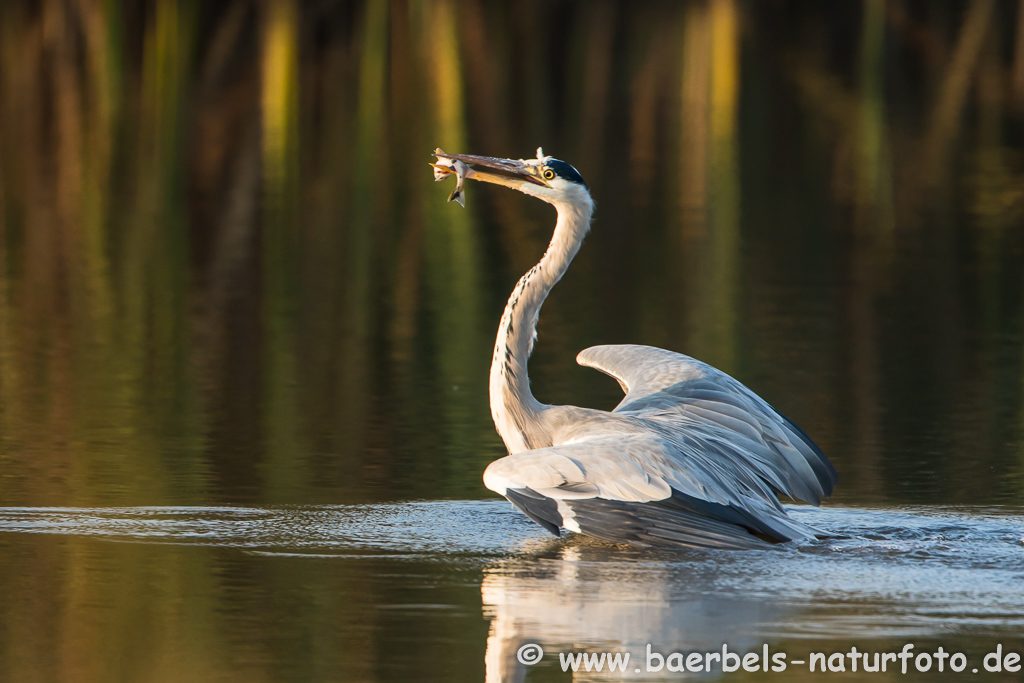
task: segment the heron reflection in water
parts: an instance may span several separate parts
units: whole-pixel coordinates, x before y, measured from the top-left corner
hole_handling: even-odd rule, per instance
[[[542,404],[532,395],[527,370],[542,304],[574,258],[590,228],[594,203],[580,173],[568,163],[546,156],[538,149],[536,159],[516,160],[435,152],[437,175],[458,174],[459,188],[450,198],[460,198],[464,178],[505,186],[552,204],[558,213],[552,239],[542,259],[517,282],[501,318],[490,371],[489,393],[493,420],[510,454],[490,464],[484,474],[484,483],[556,536],[563,528],[613,542],[641,545],[754,549],[815,535],[814,529],[789,517],[777,498],[781,494],[816,505],[830,494],[838,479],[835,468],[802,430],[741,383],[721,371],[685,355],[653,347],[634,345],[609,345],[587,348],[576,357],[578,362],[616,378],[627,395],[612,411]]]
[[[745,575],[748,559],[730,555],[717,562],[699,550],[677,553],[638,553],[581,539],[565,544],[534,543],[517,554],[494,562],[484,570],[481,591],[484,615],[490,622],[485,658],[486,683],[506,683],[526,681],[527,666],[519,659],[519,649],[528,643],[540,644],[550,663],[558,662],[557,652],[601,651],[630,653],[628,672],[645,665],[648,643],[655,652],[721,652],[723,643],[737,652],[759,651],[765,633],[802,623],[809,609],[765,594],[762,590],[741,590],[737,574]],[[644,679],[680,680],[678,666],[645,671]],[[595,672],[594,679],[619,679],[611,670],[602,676]]]

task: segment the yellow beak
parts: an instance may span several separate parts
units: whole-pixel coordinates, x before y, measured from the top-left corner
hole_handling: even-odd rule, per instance
[[[518,160],[505,159],[472,155],[450,154],[444,153],[437,150],[434,156],[460,161],[471,166],[466,174],[466,178],[513,188],[517,188],[526,182],[546,187],[551,186],[541,178],[537,168]],[[501,173],[492,173],[481,169],[492,169]]]

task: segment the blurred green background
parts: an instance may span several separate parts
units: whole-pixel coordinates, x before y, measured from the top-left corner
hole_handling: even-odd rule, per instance
[[[614,381],[573,363],[578,350],[599,343],[647,343],[688,353],[732,373],[805,428],[842,473],[835,505],[1021,505],[1024,484],[1024,2],[879,0],[832,2],[697,0],[690,2],[369,0],[6,0],[0,4],[0,506],[300,505],[492,497],[479,482],[485,464],[505,453],[489,419],[486,380],[495,330],[508,291],[544,250],[555,217],[549,206],[498,188],[468,186],[466,210],[445,201],[452,185],[434,186],[428,163],[433,150],[531,158],[537,147],[576,166],[589,183],[598,206],[592,235],[542,313],[532,384],[540,401],[611,408],[621,395]],[[0,674],[21,681],[324,680],[478,680],[489,626],[481,616],[481,563],[266,558],[219,547],[199,548],[0,533]],[[870,603],[864,629],[889,650],[899,631],[871,630],[888,607]],[[849,645],[835,633],[822,649]]]
[[[2,3],[0,25],[0,501],[19,505],[349,501],[483,496],[479,472],[504,451],[490,424],[485,380],[498,316],[513,282],[542,252],[554,220],[550,208],[505,190],[470,186],[468,210],[444,203],[450,187],[433,187],[428,163],[432,148],[499,156],[532,157],[537,145],[579,167],[599,205],[592,237],[541,316],[540,344],[531,370],[539,399],[611,407],[618,396],[614,382],[573,365],[575,352],[601,342],[649,343],[689,353],[736,375],[805,427],[840,467],[840,500],[978,503],[1019,500],[1024,488],[1024,299],[1024,5],[1017,2],[537,2],[387,2],[28,0]]]
[[[682,350],[733,373],[806,427],[840,467],[843,499],[989,503],[1022,493],[1024,216],[1024,6],[1016,2],[925,3],[875,0],[863,3],[370,2],[6,1],[0,13],[0,497],[7,504],[150,504],[222,501],[319,502],[484,495],[478,473],[503,450],[490,423],[485,383],[496,321],[513,282],[542,252],[554,219],[548,207],[498,189],[470,187],[468,210],[444,203],[449,187],[433,187],[427,163],[432,149],[529,158],[537,145],[579,167],[599,207],[592,237],[543,313],[533,383],[541,400],[611,407],[615,384],[573,365],[575,352],[592,344],[629,341]]]

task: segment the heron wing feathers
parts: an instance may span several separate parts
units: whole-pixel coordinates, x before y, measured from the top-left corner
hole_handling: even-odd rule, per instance
[[[604,345],[591,347],[580,352],[576,361],[581,365],[595,368],[617,379],[627,393],[626,398],[618,405],[617,410],[642,397],[649,397],[664,389],[682,382],[698,380],[704,376],[704,370],[710,367],[684,355],[653,347],[637,345]]]
[[[732,467],[713,451],[700,451],[695,439],[681,445],[651,430],[585,437],[569,443],[513,454],[493,462],[484,473],[485,484],[523,508],[521,495],[555,500],[563,513],[573,515],[588,534],[587,520],[631,520],[634,526],[644,520],[657,520],[658,529],[664,527],[670,517],[676,526],[692,526],[696,518],[716,520],[715,528],[733,527],[739,538],[749,537],[752,530],[783,541],[814,535],[814,530],[789,518],[767,486],[757,476]],[[638,535],[618,540],[643,540]]]
[[[655,436],[642,434],[616,434],[517,453],[492,462],[484,472],[484,482],[489,488],[503,494],[505,488],[528,488],[543,495],[558,499],[599,498],[639,502],[665,499],[671,495],[671,488],[662,474],[670,457],[665,451],[665,444]]]
[[[617,379],[626,391],[626,396],[612,412],[642,419],[684,451],[716,459],[730,477],[755,474],[747,477],[747,486],[758,491],[765,482],[776,491],[816,505],[831,492],[838,479],[836,471],[824,455],[803,431],[742,384],[723,372],[685,355],[657,348],[637,345],[607,345],[587,348],[576,358],[581,365],[595,368]]]
[[[572,501],[570,510],[575,524],[588,534],[600,539],[613,542],[631,542],[636,544],[658,546],[689,546],[728,549],[763,549],[771,547],[771,543],[750,532],[747,528],[669,505],[653,504],[642,504],[595,499],[583,501]]]

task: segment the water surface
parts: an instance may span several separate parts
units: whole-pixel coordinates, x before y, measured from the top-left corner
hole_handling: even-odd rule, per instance
[[[1006,1],[817,3],[415,0],[6,2],[0,3],[0,679],[21,682],[567,680],[554,653],[567,649],[760,647],[802,651],[962,649],[975,663],[997,644],[1023,652],[1021,526],[1024,479],[1024,4]],[[539,400],[611,409],[622,396],[615,381],[573,362],[580,349],[603,343],[646,343],[687,353],[730,372],[803,427],[835,463],[842,480],[824,509],[795,511],[835,537],[767,553],[651,552],[548,537],[481,486],[483,467],[506,452],[491,424],[486,383],[495,330],[509,290],[544,251],[554,219],[550,207],[500,188],[469,186],[464,210],[430,176],[431,149],[522,158],[539,147],[579,168],[597,201],[596,221],[582,251],[543,309],[530,378]],[[528,670],[515,660],[518,644],[540,643],[550,654]],[[847,680],[903,676],[846,672]],[[730,677],[763,680],[774,674],[741,672]]]
[[[60,661],[61,666],[115,666],[118,679],[141,680],[151,672],[198,681],[241,680],[268,665],[283,681],[300,679],[335,680],[376,677],[398,680],[520,680],[527,670],[515,657],[522,645],[537,642],[549,653],[530,673],[538,677],[560,673],[557,652],[628,651],[641,663],[649,644],[654,652],[759,651],[765,643],[795,659],[810,652],[836,652],[847,642],[885,653],[913,642],[918,651],[941,644],[970,655],[976,664],[994,643],[1018,647],[1024,620],[1024,510],[916,508],[886,509],[793,509],[793,515],[833,536],[767,551],[645,550],[611,546],[573,535],[556,540],[497,501],[436,501],[377,505],[281,507],[0,508],[0,536],[6,568],[46,560],[44,573],[21,586],[63,585],[72,573],[100,579],[60,597],[38,592],[8,605],[8,624],[22,623],[30,630],[13,659],[41,657],[46,648],[71,647],[74,656]],[[113,642],[137,644],[140,649],[127,661],[101,661],[92,654]],[[75,621],[51,620],[58,600]],[[670,673],[634,675],[628,678],[677,678]],[[810,675],[794,665],[789,676]]]

